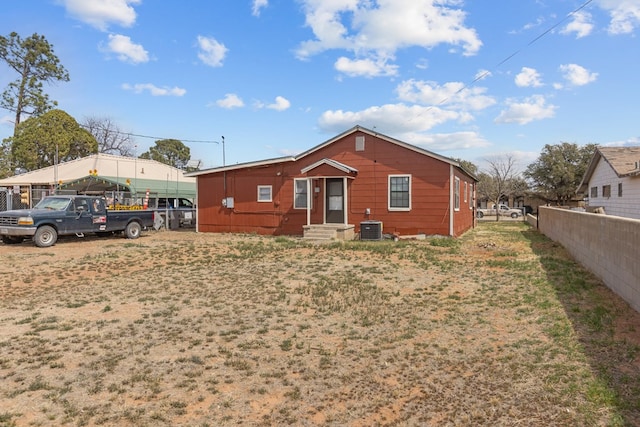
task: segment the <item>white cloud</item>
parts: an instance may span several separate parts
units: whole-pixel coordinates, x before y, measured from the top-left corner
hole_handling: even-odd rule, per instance
[[[283,111],[289,109],[291,105],[289,101],[285,98],[281,96],[277,96],[274,103],[267,105],[267,109],[272,109],[278,111]]]
[[[573,20],[563,28],[560,32],[567,35],[575,33],[576,38],[581,38],[589,35],[593,30],[594,26],[591,19],[591,15],[588,13],[583,11],[579,11],[572,16]]]
[[[352,60],[345,57],[340,57],[335,64],[335,69],[351,77],[362,76],[368,77],[389,76],[393,76],[397,74],[398,65],[387,65],[385,60],[361,59]]]
[[[255,16],[259,16],[261,12],[262,9],[267,7],[268,5],[268,0],[253,0],[252,13]]]
[[[244,106],[244,103],[240,97],[235,94],[231,93],[227,93],[224,98],[216,101],[216,103],[219,107],[227,109],[240,108]]]
[[[319,127],[324,131],[337,133],[358,124],[372,129],[375,127],[384,130],[384,134],[397,135],[412,131],[417,132],[427,131],[437,125],[454,120],[466,119],[465,115],[453,111],[449,111],[435,107],[429,107],[414,105],[410,106],[401,103],[397,104],[388,104],[381,106],[375,106],[359,111],[328,110],[319,117]]]
[[[180,97],[186,94],[186,90],[182,88],[174,87],[173,88],[167,87],[158,87],[150,83],[129,85],[125,83],[121,87],[125,90],[131,91],[137,94],[142,93],[146,91],[153,96],[175,96]]]
[[[149,62],[149,57],[148,52],[144,49],[142,45],[133,43],[130,38],[131,37],[115,34],[110,34],[109,37],[108,47],[107,51],[111,52],[116,54],[119,60],[127,62],[140,63]]]
[[[517,102],[512,99],[507,100],[507,109],[502,111],[499,116],[495,119],[495,123],[502,124],[514,123],[523,125],[534,121],[554,117],[557,107],[553,105],[547,104],[545,98],[540,95],[535,95],[521,102]]]
[[[402,82],[397,86],[396,91],[400,100],[405,102],[418,103],[424,105],[435,105],[437,106],[448,105],[454,108],[473,110],[481,110],[495,104],[495,99],[489,96],[485,95],[486,88],[480,87],[466,87],[464,83],[460,82],[449,82],[439,86],[436,82],[424,81],[420,81],[411,79]]]
[[[198,45],[200,50],[197,57],[206,64],[213,67],[220,67],[225,57],[228,50],[224,45],[213,38],[201,36],[197,36]]]
[[[461,49],[464,55],[473,55],[479,50],[482,44],[474,29],[465,26],[464,22],[466,15],[464,10],[453,8],[461,3],[456,1],[416,0],[370,1],[348,0],[302,0],[307,25],[313,31],[315,38],[302,42],[297,50],[298,58],[305,59],[324,51],[335,49],[341,49],[353,52],[358,59],[346,69],[352,72],[354,64],[365,65],[357,62],[363,58],[371,60],[369,66],[394,57],[395,52],[400,49],[416,46],[428,49],[444,44]]]
[[[575,64],[564,64],[559,67],[559,69],[563,74],[563,78],[572,86],[582,86],[591,83],[597,79],[598,73],[591,73],[585,68],[579,65]]]
[[[614,35],[621,34],[629,34],[633,32],[635,28],[640,26],[640,0],[597,0],[597,4],[611,15],[611,20],[608,29],[609,33]]]
[[[80,21],[88,24],[102,31],[106,31],[111,23],[125,27],[130,27],[135,23],[136,17],[136,13],[132,5],[140,4],[142,0],[61,0],[67,12],[76,19]]]
[[[371,107],[361,111],[325,111],[321,116],[318,123],[320,130],[327,133],[335,133],[340,132],[355,125],[361,125],[371,129],[377,129],[384,134],[391,135],[406,142],[432,150],[448,150],[474,148],[489,146],[491,144],[475,132],[463,132],[431,134],[427,132],[434,127],[449,121],[463,121],[467,119],[467,114],[440,109],[436,107],[410,106],[403,104],[388,104],[380,106]]]
[[[421,146],[430,150],[436,150],[441,151],[480,148],[487,147],[492,144],[476,132],[467,131],[465,132],[443,133],[434,134],[412,133],[407,133],[402,136],[402,140],[417,146]]]
[[[515,84],[520,87],[538,87],[543,86],[541,81],[541,77],[537,70],[527,67],[523,67],[520,73],[517,74],[515,78]]]

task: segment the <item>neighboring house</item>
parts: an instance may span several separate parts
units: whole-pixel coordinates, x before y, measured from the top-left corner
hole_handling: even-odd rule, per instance
[[[133,199],[135,204],[145,198],[148,189],[151,197],[182,197],[194,199],[196,191],[195,178],[185,177],[183,170],[152,160],[103,154],[95,154],[89,156],[61,163],[57,165],[27,172],[0,180],[0,210],[13,209],[32,206],[43,197],[54,193],[105,194],[115,192],[121,195],[120,202],[124,198]],[[22,200],[25,194],[29,194],[28,202]]]
[[[271,159],[193,172],[186,175],[197,177],[198,217],[197,227],[199,232],[251,232],[276,235],[305,235],[316,227],[338,230],[337,237],[349,239],[360,232],[361,224],[369,225],[368,221],[381,222],[384,233],[402,236],[423,234],[432,235],[459,236],[474,226],[475,187],[477,179],[453,160],[362,127],[357,126],[297,156]]]
[[[577,192],[584,195],[587,201],[587,206],[591,210],[597,207],[603,207],[606,214],[636,219],[640,219],[640,147],[598,147],[587,169]]]

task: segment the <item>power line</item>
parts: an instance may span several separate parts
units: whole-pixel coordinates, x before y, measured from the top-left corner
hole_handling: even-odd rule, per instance
[[[157,140],[174,139],[178,140],[182,142],[199,143],[211,143],[220,144],[220,141],[206,140],[196,140],[173,138],[169,138],[138,134],[105,128],[106,127],[95,126],[91,127],[83,124],[78,124],[82,127],[86,129],[98,129],[112,133],[142,138],[153,139]]]
[[[594,0],[588,0],[568,14],[562,19],[528,42],[526,46],[515,51],[496,64],[492,69],[485,71],[468,83],[464,85],[450,96],[445,97],[435,105],[441,105],[450,99],[453,95],[457,95],[477,82],[488,76],[491,72],[510,60],[522,51],[535,43],[551,32],[571,17],[589,5]],[[425,112],[430,110],[435,106],[429,106]]]

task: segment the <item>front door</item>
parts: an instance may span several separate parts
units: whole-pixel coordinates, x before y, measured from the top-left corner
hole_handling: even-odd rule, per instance
[[[344,224],[344,195],[343,178],[328,178],[326,181],[326,223],[335,223]]]

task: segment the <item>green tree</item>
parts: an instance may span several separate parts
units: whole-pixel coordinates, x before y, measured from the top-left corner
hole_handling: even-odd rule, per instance
[[[13,70],[18,74],[18,78],[10,83],[3,93],[0,102],[1,106],[15,113],[14,132],[21,121],[21,115],[39,116],[58,105],[56,101],[50,101],[48,95],[43,92],[43,82],[50,83],[57,81],[69,81],[69,74],[61,64],[58,58],[54,53],[53,48],[44,37],[35,33],[31,36],[23,40],[17,33],[11,32],[8,37],[0,36],[0,58]]]
[[[478,174],[478,169],[477,165],[476,165],[470,161],[465,160],[458,158],[453,158],[454,161],[458,162],[463,169],[467,172],[470,173],[475,176]]]
[[[51,110],[38,117],[32,117],[19,124],[16,128],[14,136],[5,140],[10,144],[13,167],[20,167],[29,170],[34,170],[53,165],[57,151],[59,162],[67,161],[87,156],[98,152],[98,144],[94,137],[77,123],[75,119],[62,110]]]
[[[185,169],[190,159],[190,149],[180,141],[175,139],[165,139],[161,140],[157,140],[156,145],[152,147],[146,152],[140,155],[139,158],[154,160],[180,169]]]
[[[535,193],[541,198],[550,202],[553,201],[559,204],[564,204],[573,198],[597,146],[596,144],[587,144],[581,147],[574,143],[563,142],[556,145],[545,145],[540,155],[536,161],[528,166],[524,173]]]

